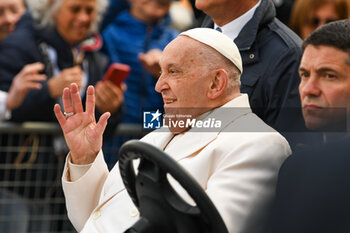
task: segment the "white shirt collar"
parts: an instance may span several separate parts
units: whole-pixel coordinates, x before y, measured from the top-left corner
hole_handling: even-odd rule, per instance
[[[245,13],[239,17],[232,21],[228,23],[221,27],[222,32],[233,40],[237,39],[236,38],[239,34],[242,29],[246,24],[253,16],[257,7],[260,5],[261,1],[262,0],[259,0],[259,1],[255,6]],[[215,29],[219,26],[216,24],[214,24],[214,27]]]

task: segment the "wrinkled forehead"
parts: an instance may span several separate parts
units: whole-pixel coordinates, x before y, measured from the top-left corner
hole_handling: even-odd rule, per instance
[[[0,8],[12,6],[24,6],[24,0],[0,0]]]
[[[334,46],[328,45],[316,45],[310,44],[305,47],[301,60],[300,66],[307,64],[319,63],[320,64],[337,64],[341,65],[345,64],[349,66],[350,66],[350,51],[345,51],[341,49]]]
[[[199,47],[201,43],[187,36],[181,35],[180,35],[177,37],[169,43],[166,47],[164,51],[167,50],[174,50],[172,49],[178,50],[179,55],[182,52],[186,53],[189,50],[195,50]]]
[[[180,60],[185,61],[185,60],[197,58],[196,60],[197,60],[199,59],[198,54],[199,48],[200,50],[201,43],[186,36],[178,36],[166,46],[162,54],[161,60],[165,60],[169,59],[174,60]]]
[[[94,8],[97,2],[97,0],[62,0],[61,3],[61,7],[62,5],[73,6],[94,6]]]

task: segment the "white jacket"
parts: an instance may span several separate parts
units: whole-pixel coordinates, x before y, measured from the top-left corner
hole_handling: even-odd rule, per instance
[[[211,112],[206,118],[222,119],[221,129],[210,132],[204,132],[200,133],[190,130],[174,140],[166,147],[165,152],[171,156],[191,174],[203,188],[216,206],[224,221],[230,233],[243,233],[258,232],[261,228],[273,197],[279,168],[282,163],[291,152],[288,142],[278,133],[268,126],[253,113],[250,109],[247,95],[243,94],[241,96],[232,100],[223,106]],[[69,171],[67,161],[62,179],[69,219],[78,231],[87,232],[123,232],[138,220],[139,214],[128,195],[120,176],[118,163],[109,173],[101,151],[91,166],[80,178],[71,183],[66,179]],[[141,139],[163,150],[172,138],[170,131],[164,132],[154,131]],[[175,187],[184,199],[188,199],[186,194]],[[227,115],[227,107],[231,113]]]

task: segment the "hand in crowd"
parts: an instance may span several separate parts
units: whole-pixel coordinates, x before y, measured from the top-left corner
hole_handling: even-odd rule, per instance
[[[72,116],[65,117],[62,112],[59,104],[54,105],[54,112],[63,132],[67,145],[70,150],[71,159],[74,164],[88,164],[93,162],[99,151],[102,147],[102,136],[107,124],[107,121],[110,116],[109,112],[103,114],[97,123],[95,119],[95,90],[93,86],[88,86],[86,94],[86,102],[85,111],[84,113],[82,102],[79,93],[78,84],[72,83],[69,88],[65,88],[63,92],[63,98],[62,96],[64,111],[67,113],[73,113]]]
[[[123,84],[119,87],[108,80],[103,80],[105,81],[98,81],[95,87],[96,89],[96,106],[98,110],[102,113],[106,112],[110,112],[111,114],[115,113],[123,101],[123,93],[126,89],[126,88],[125,84]]]
[[[159,49],[153,49],[145,53],[140,53],[138,57],[142,64],[145,69],[152,74],[153,77],[157,78],[160,76],[160,72],[161,70],[159,65],[159,61],[162,54],[162,51]]]
[[[48,86],[50,94],[52,98],[56,98],[61,97],[62,94],[64,89],[65,88],[70,86],[70,84],[75,83],[77,83],[79,90],[82,84],[82,77],[83,73],[82,70],[80,66],[73,66],[75,67],[65,69],[61,71],[60,75],[55,76],[48,81]]]
[[[39,73],[44,70],[44,65],[40,63],[34,63],[25,66],[14,78],[11,85],[6,101],[6,107],[9,111],[21,105],[26,95],[30,89],[39,89],[43,86],[39,82],[46,80],[46,75],[40,74]]]

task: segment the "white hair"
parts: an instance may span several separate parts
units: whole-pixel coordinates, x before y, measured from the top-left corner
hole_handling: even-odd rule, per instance
[[[55,25],[54,15],[58,11],[61,6],[61,5],[64,0],[26,0],[29,9],[34,19],[39,22],[38,26],[43,28],[54,27]],[[98,29],[99,24],[101,21],[103,17],[103,15],[108,5],[108,0],[95,0],[96,2],[96,17],[90,28],[90,32],[96,32]]]
[[[236,84],[239,88],[241,85],[241,80],[240,82],[241,73],[239,69],[232,62],[232,61],[225,57],[217,51],[211,47],[210,47],[206,45],[205,46],[201,46],[196,50],[200,55],[196,56],[200,59],[202,59],[202,61],[206,63],[206,68],[210,70],[224,68],[227,73],[229,78],[228,83],[229,88],[233,88]]]

